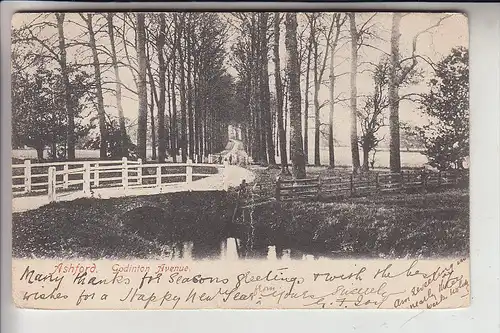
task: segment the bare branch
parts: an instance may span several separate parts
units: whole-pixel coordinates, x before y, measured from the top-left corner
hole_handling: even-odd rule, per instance
[[[405,69],[402,73],[399,79],[399,84],[401,84],[406,78],[409,73],[416,67],[417,63],[417,58],[416,51],[418,38],[422,35],[429,32],[431,30],[441,25],[442,21],[453,16],[453,14],[449,14],[442,17],[433,25],[417,33],[414,37],[412,43],[412,54],[411,58],[412,60],[412,64]]]

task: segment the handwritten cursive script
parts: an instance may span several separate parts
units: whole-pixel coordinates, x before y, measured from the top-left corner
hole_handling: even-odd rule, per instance
[[[161,263],[149,262],[115,262],[102,260],[95,262],[58,262],[50,265],[40,261],[20,261],[15,263],[14,288],[16,303],[22,307],[102,309],[178,309],[211,308],[407,308],[435,308],[465,306],[469,303],[470,285],[468,278],[468,260],[463,258],[438,261],[360,261],[286,262],[270,263],[264,262],[235,262],[230,265],[220,262]]]

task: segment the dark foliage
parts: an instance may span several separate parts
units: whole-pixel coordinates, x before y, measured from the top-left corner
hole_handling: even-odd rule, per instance
[[[420,128],[420,132],[425,140],[425,153],[428,157],[431,165],[443,170],[452,168],[457,169],[464,169],[464,161],[469,155],[469,61],[467,49],[460,47],[452,50],[450,54],[435,66],[435,77],[429,81],[431,92],[423,95],[422,109],[430,120],[429,124]]]

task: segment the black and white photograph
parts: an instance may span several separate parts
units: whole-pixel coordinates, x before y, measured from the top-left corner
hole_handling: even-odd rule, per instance
[[[151,260],[233,260],[314,261],[320,259],[426,259],[469,258],[469,44],[467,16],[461,13],[371,12],[206,12],[200,11],[128,12],[58,12],[18,13],[13,16],[11,36],[12,212],[12,255],[14,259]]]

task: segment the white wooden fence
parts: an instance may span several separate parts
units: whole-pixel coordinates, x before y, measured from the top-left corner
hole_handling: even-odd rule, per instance
[[[89,196],[92,190],[98,188],[121,188],[125,189],[155,187],[179,184],[186,184],[188,188],[193,181],[223,172],[224,178],[226,174],[227,162],[223,164],[204,164],[194,163],[190,160],[185,163],[164,163],[144,164],[140,159],[133,161],[124,158],[120,160],[37,163],[33,163],[29,160],[25,160],[24,164],[12,165],[12,188],[14,196],[39,193],[48,195],[50,201],[56,201],[56,193],[65,192],[83,191],[84,196]],[[227,181],[222,181],[223,190],[227,190]],[[206,172],[207,168],[213,168],[215,173]]]

